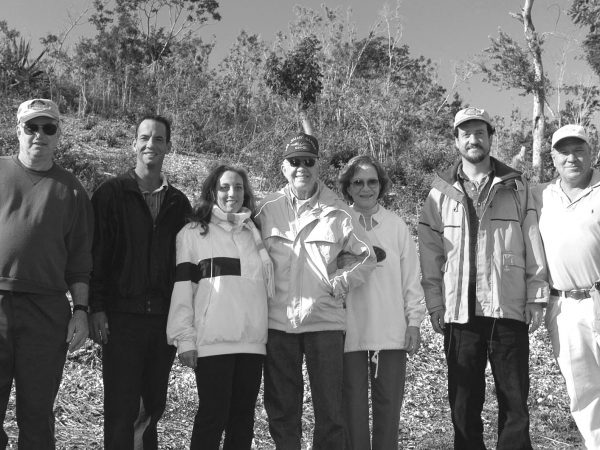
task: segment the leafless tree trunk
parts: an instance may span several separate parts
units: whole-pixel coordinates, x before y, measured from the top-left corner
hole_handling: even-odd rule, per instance
[[[532,21],[531,12],[533,6],[534,0],[525,0],[522,12],[522,20],[524,27],[524,34],[533,62],[535,77],[535,85],[533,91],[533,112],[532,123],[533,127],[532,134],[533,138],[532,149],[532,163],[533,173],[537,180],[542,181],[543,172],[542,157],[542,147],[544,136],[546,118],[544,113],[545,95],[544,73],[541,52],[541,43]]]

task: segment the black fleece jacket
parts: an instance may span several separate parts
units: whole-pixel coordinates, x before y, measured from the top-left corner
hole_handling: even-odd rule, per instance
[[[92,196],[92,203],[95,215],[95,227],[92,251],[93,265],[90,287],[90,306],[92,312],[113,312],[168,315],[175,273],[175,239],[191,210],[189,200],[181,191],[169,185],[155,222],[131,171],[103,183]]]

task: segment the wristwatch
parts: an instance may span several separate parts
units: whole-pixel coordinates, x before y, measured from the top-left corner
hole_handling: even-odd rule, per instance
[[[88,313],[88,307],[87,305],[75,304],[73,307],[73,313],[78,310],[83,311],[86,313]]]

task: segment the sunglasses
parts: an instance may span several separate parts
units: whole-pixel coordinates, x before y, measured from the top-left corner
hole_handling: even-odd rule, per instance
[[[317,161],[313,158],[307,158],[303,159],[295,158],[288,158],[287,160],[292,167],[298,167],[302,164],[305,167],[310,168],[314,166],[316,162]]]
[[[58,125],[49,123],[50,124],[46,124],[40,125],[28,123],[22,123],[24,132],[28,135],[32,135],[41,131],[46,135],[50,136],[55,135],[58,129]]]
[[[363,188],[366,184],[370,189],[374,189],[378,187],[380,183],[378,179],[374,178],[366,180],[360,179],[352,180],[350,184],[356,188]]]

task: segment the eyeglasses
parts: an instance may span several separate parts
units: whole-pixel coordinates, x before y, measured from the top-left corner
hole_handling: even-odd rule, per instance
[[[374,189],[378,187],[380,183],[378,178],[373,178],[365,180],[361,179],[352,180],[351,183],[353,187],[358,188],[363,188],[366,184],[370,189]]]
[[[295,158],[288,158],[287,160],[292,167],[298,167],[302,164],[305,167],[310,168],[314,166],[316,162],[317,161],[313,158],[307,158],[303,159]]]
[[[28,123],[22,123],[23,129],[26,135],[32,135],[41,131],[46,135],[50,136],[55,135],[58,129],[58,125],[49,123],[41,125],[34,124]]]

